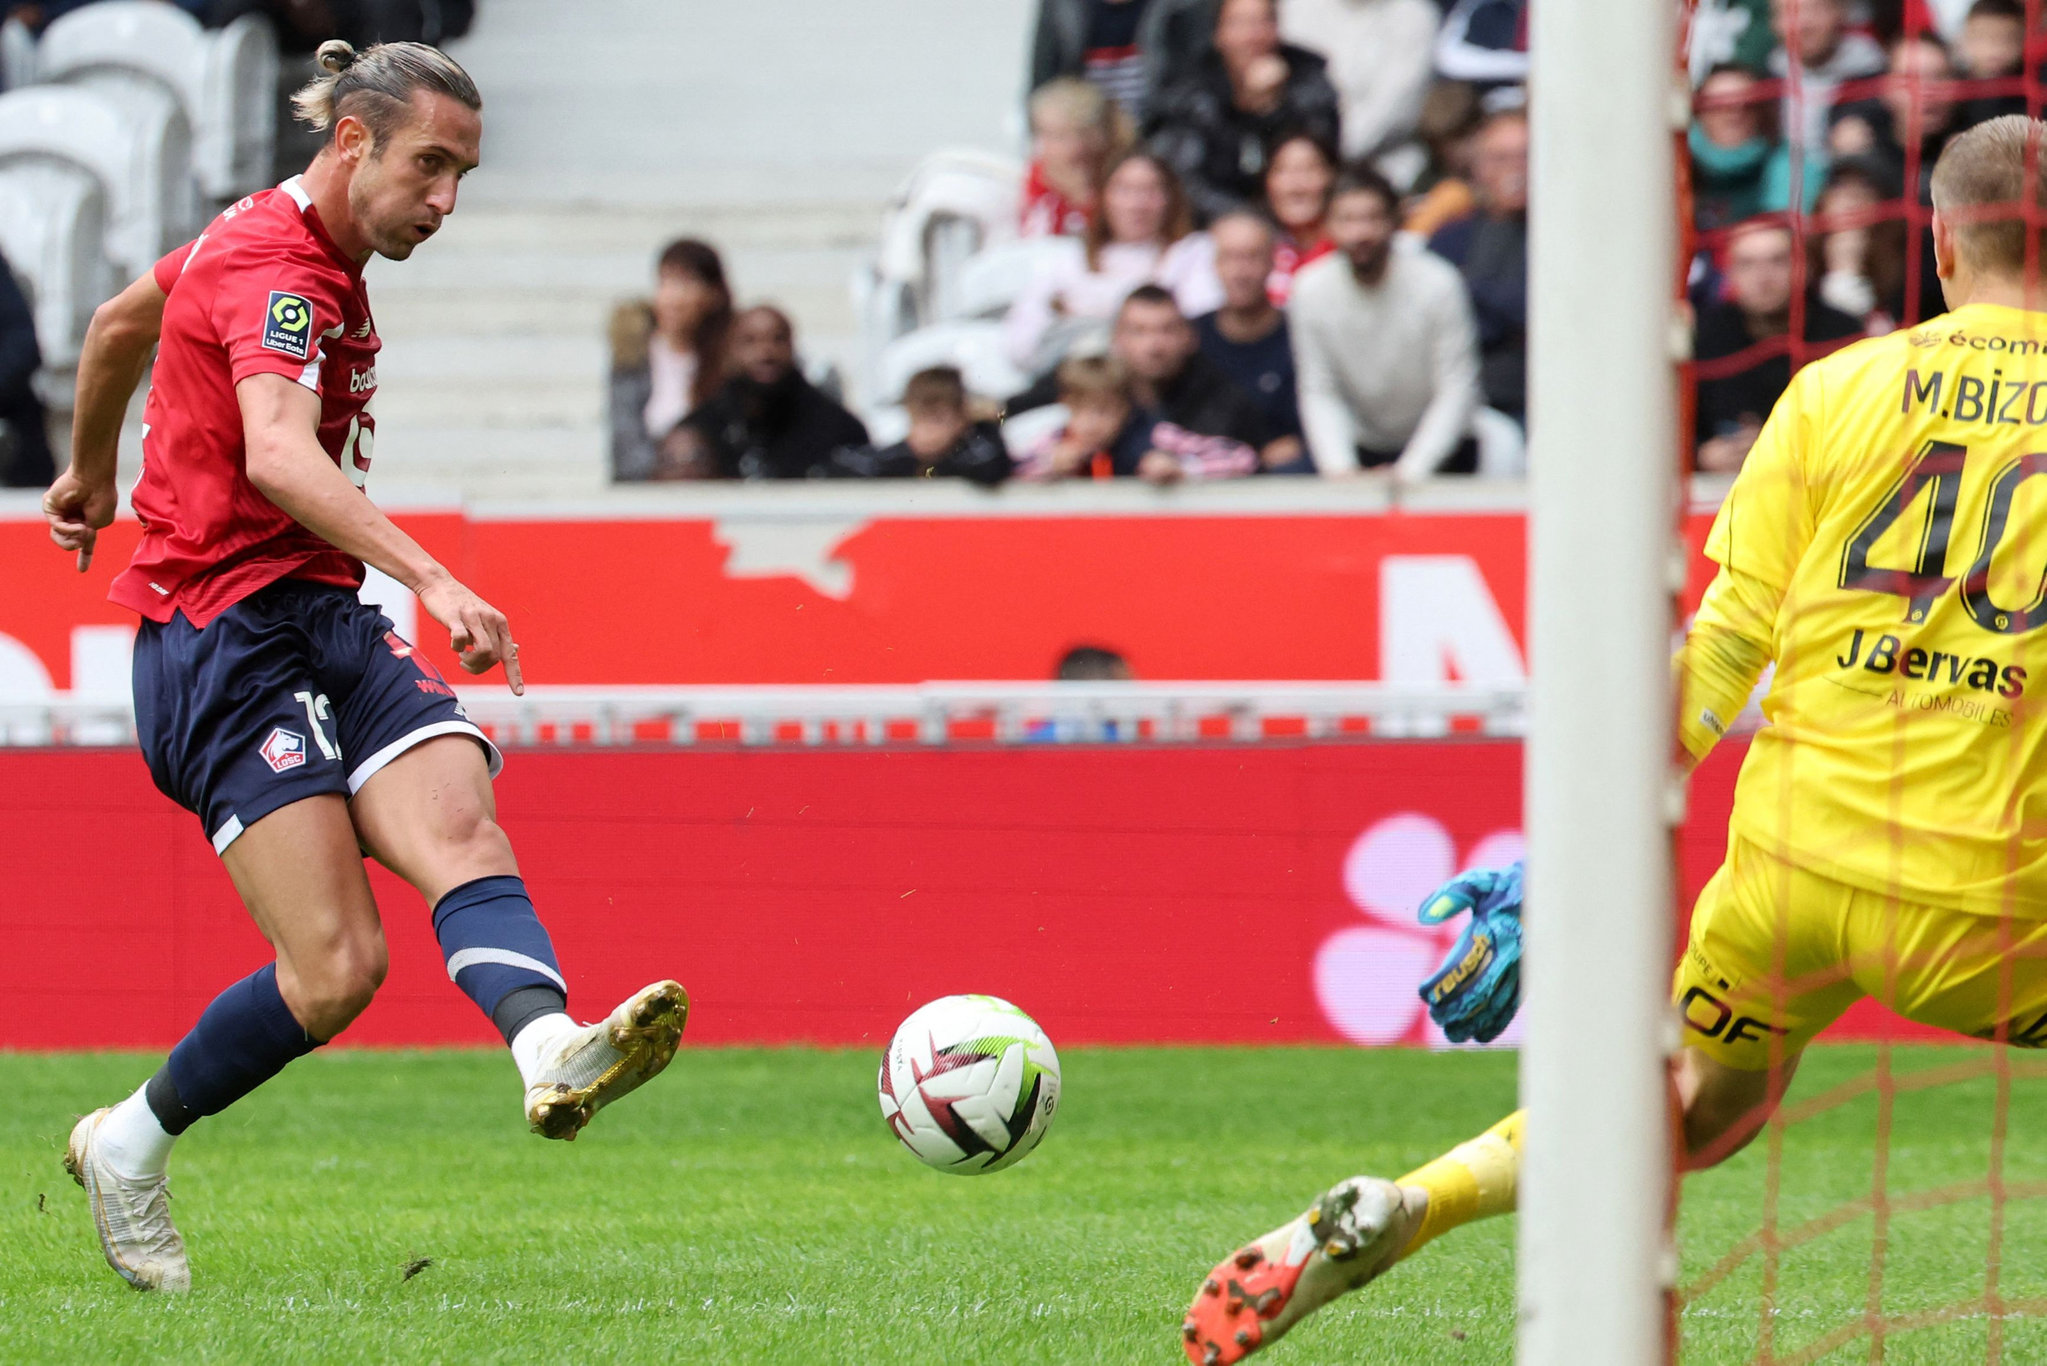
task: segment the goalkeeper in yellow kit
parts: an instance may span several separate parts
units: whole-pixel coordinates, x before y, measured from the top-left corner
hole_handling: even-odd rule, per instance
[[[1688,1167],[1717,1164],[1755,1135],[1812,1037],[1865,994],[1916,1021],[2027,1047],[2047,1046],[2047,577],[2047,288],[2047,244],[2020,201],[2047,203],[2046,125],[2014,114],[1978,125],[1950,141],[1932,175],[1934,249],[1950,313],[1915,329],[1861,342],[1803,368],[1778,402],[1713,524],[1706,552],[1719,566],[1679,658],[1681,738],[1694,763],[1706,755],[1774,660],[1765,717],[1739,776],[1726,860],[1699,898],[1673,987],[1686,1044],[1673,1067]],[[1515,1207],[1522,1117],[1518,1114],[1396,1182],[1357,1176],[1325,1192],[1307,1212],[1233,1254],[1204,1281],[1182,1330],[1189,1358],[1199,1363],[1234,1363],[1453,1227]],[[1423,994],[1439,1019],[1491,1022],[1468,1032],[1497,1034],[1518,1003],[1519,877],[1518,870],[1467,875],[1433,899],[1424,916],[1471,909],[1474,925]]]

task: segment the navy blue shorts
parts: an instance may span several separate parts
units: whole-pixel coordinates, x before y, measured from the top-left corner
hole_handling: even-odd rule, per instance
[[[296,800],[327,793],[351,796],[390,761],[426,740],[449,733],[471,736],[484,748],[492,777],[502,769],[502,756],[465,713],[445,679],[397,635],[392,622],[344,588],[286,579],[258,591],[199,630],[179,612],[169,623],[142,622],[132,661],[138,737],[157,787],[199,817],[218,854],[256,820]]]

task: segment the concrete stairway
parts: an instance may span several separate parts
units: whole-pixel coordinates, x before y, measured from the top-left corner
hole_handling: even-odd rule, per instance
[[[605,322],[614,301],[648,289],[654,253],[671,237],[696,234],[720,245],[741,301],[777,301],[794,315],[804,355],[848,365],[856,336],[848,282],[872,251],[885,198],[921,155],[939,145],[1015,146],[1031,0],[761,0],[737,6],[710,0],[486,0],[475,33],[453,49],[486,94],[485,156],[443,232],[408,263],[373,262],[368,279],[385,349],[381,361],[374,493],[521,499],[595,496],[605,484]]]

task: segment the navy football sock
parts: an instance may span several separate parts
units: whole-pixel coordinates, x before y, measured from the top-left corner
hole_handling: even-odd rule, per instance
[[[521,878],[501,875],[476,879],[448,891],[435,907],[432,922],[452,979],[494,1022],[508,1041],[526,1024],[536,1017],[566,1009],[566,988],[548,934],[540,922]]]
[[[167,1134],[180,1134],[198,1118],[220,1112],[282,1070],[289,1062],[319,1046],[290,1011],[277,986],[274,963],[229,987],[214,999],[147,1086],[146,1099]]]

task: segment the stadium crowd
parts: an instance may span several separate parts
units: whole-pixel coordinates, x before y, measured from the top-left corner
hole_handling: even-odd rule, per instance
[[[806,374],[787,313],[743,298],[713,245],[679,240],[659,255],[652,295],[620,307],[611,327],[610,466],[614,480],[953,477],[979,483],[1129,475],[1161,481],[1279,475],[1517,473],[1526,425],[1527,0],[1041,0],[1028,53],[1030,147],[1013,234],[1043,244],[999,325],[1003,370],[1026,381],[1009,392],[973,392],[968,361],[924,367],[876,399],[901,409],[890,423],[855,417],[827,377]],[[1930,167],[1948,138],[1988,117],[2037,108],[2043,37],[2027,33],[2025,0],[1701,0],[1690,31],[1695,114],[1687,135],[1695,462],[1702,471],[1734,471],[1797,366],[1855,338],[1913,324],[1942,310],[1928,224]],[[471,0],[166,0],[214,25],[254,9],[271,17],[289,51],[328,35],[443,38],[467,28]],[[17,292],[0,287],[0,481],[23,486],[47,481],[50,466],[34,392],[35,336]],[[7,16],[40,27],[80,2],[0,3]],[[1057,404],[1065,411],[1012,429],[1007,419]]]
[[[1042,0],[1030,54],[1030,154],[1016,230],[1021,237],[1068,238],[1072,250],[1042,255],[1002,324],[1006,358],[1032,381],[1020,392],[949,397],[950,426],[915,418],[914,441],[880,452],[833,444],[854,426],[813,424],[767,459],[774,407],[742,371],[725,380],[722,405],[759,411],[759,435],[709,460],[676,450],[677,411],[673,378],[658,401],[637,382],[614,382],[615,475],[622,479],[732,475],[814,477],[969,473],[938,434],[971,429],[990,449],[968,476],[978,480],[1137,476],[1163,482],[1248,475],[1383,472],[1400,479],[1486,471],[1479,438],[1489,428],[1525,435],[1527,283],[1526,0]],[[1942,310],[1928,223],[1927,177],[1944,141],[1978,121],[2029,107],[2027,68],[2041,65],[2020,0],[1925,1],[1833,0],[1703,0],[1692,29],[1695,118],[1688,132],[1696,467],[1732,472],[1798,364],[1856,338],[1915,323]],[[1068,418],[994,459],[992,419],[1064,403]],[[725,364],[677,325],[650,334],[672,376]],[[960,369],[920,372],[904,397],[914,414],[937,393],[964,395]],[[643,373],[645,347],[617,351],[620,377]]]
[[[907,442],[876,452],[838,444],[851,422],[801,422],[734,359],[714,309],[731,307],[721,270],[703,314],[661,302],[697,288],[708,272],[680,261],[702,245],[678,242],[662,255],[653,299],[626,306],[614,328],[613,469],[616,479],[962,474],[983,482],[1134,476],[1162,483],[1260,474],[1332,474],[1383,468],[1408,479],[1478,468],[1474,421],[1482,406],[1518,424],[1525,406],[1526,195],[1525,28],[1522,0],[1341,0],[1042,0],[1030,53],[1030,152],[1016,229],[1020,237],[1067,238],[1072,250],[1044,253],[1003,320],[1003,350],[1029,382],[1019,393],[966,394],[960,367],[940,366],[915,374],[902,396],[913,425]],[[984,421],[1060,404],[1066,414],[997,458],[961,459],[959,443],[995,442]],[[683,374],[699,380],[708,366],[727,376],[695,402],[746,422],[677,413]],[[948,395],[946,424],[925,416],[937,393]]]
[[[1998,115],[2040,111],[2041,34],[2028,34],[2024,0],[1931,0],[1858,6],[1850,0],[1729,0],[1696,29],[1691,69],[1698,78],[1688,139],[1695,247],[1689,294],[1695,313],[1695,449],[1698,468],[1721,473],[1736,470],[1798,365],[1858,338],[1913,325],[1945,310],[1931,242],[1930,170],[1946,143],[1963,130]]]

